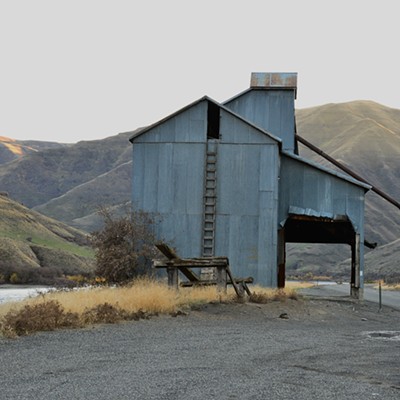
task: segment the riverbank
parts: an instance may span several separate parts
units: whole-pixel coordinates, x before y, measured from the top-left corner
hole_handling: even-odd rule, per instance
[[[42,285],[17,285],[5,284],[0,286],[0,304],[13,301],[19,301],[29,297],[34,297],[42,293],[45,293],[54,288],[50,287],[46,287]]]

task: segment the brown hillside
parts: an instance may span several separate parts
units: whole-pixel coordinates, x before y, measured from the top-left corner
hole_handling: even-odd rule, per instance
[[[91,274],[94,269],[93,251],[87,245],[87,237],[84,233],[34,211],[30,210],[21,204],[6,197],[0,195],[0,283],[9,281],[13,273],[17,273],[17,283],[54,283],[65,275],[76,274]]]
[[[30,154],[6,164],[0,165],[0,189],[9,193],[11,197],[19,200],[29,207],[43,204],[66,193],[70,190],[103,174],[123,163],[131,160],[131,154],[128,140],[129,134],[122,134],[95,141],[85,141],[66,147],[45,150]]]
[[[99,226],[90,226],[83,224],[79,220],[89,215],[95,214],[98,210],[99,206],[112,206],[124,203],[129,202],[131,197],[131,178],[132,160],[121,164],[109,171],[87,182],[72,189],[63,195],[33,209],[81,229],[88,229],[90,232]]]
[[[381,189],[399,201],[400,193],[400,110],[392,109],[370,101],[357,101],[343,104],[333,104],[296,111],[298,134],[314,144],[330,155],[348,166],[375,186]],[[365,227],[366,239],[382,246],[400,238],[400,210],[381,198],[373,192],[366,194]],[[343,257],[347,258],[349,254],[336,246],[311,246],[313,250],[301,252],[300,246],[291,245],[289,250],[291,264],[297,263],[306,270],[308,265],[312,265],[317,272],[329,274],[335,264]],[[300,144],[300,154],[335,169],[335,167]],[[366,272],[372,271],[375,267],[366,261]],[[366,260],[373,256],[368,255]]]
[[[0,136],[0,165],[20,158],[33,153],[43,150],[68,146],[68,145],[55,142],[35,141],[23,141],[10,138],[2,136]]]

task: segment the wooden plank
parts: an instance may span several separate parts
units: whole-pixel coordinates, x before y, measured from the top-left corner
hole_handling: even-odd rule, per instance
[[[239,297],[243,297],[243,293],[240,290],[238,286],[235,282],[229,267],[228,265],[226,269],[227,271],[227,273],[231,281],[231,283],[233,286],[237,296]]]
[[[216,268],[217,270],[217,275],[216,273],[217,279],[217,287],[219,292],[223,292],[226,293],[227,289],[227,276],[226,267],[224,266],[220,266]]]
[[[177,267],[179,270],[180,271],[184,274],[186,278],[193,282],[200,281],[200,277],[189,268],[185,267]]]
[[[176,268],[172,267],[168,267],[167,269],[168,279],[168,286],[178,289],[178,272]]]
[[[169,259],[171,260],[174,259],[179,259],[179,258],[175,251],[166,244],[161,242],[156,244],[157,249],[165,256]]]
[[[217,280],[199,280],[198,282],[194,282],[190,281],[180,282],[180,286],[185,287],[189,287],[198,285],[202,286],[211,285],[215,285],[217,284]],[[253,283],[254,279],[251,277],[247,277],[249,278],[234,278],[234,280],[237,285],[242,284],[244,288],[244,289],[250,296],[250,291],[247,285],[247,283]],[[226,284],[231,286],[232,282],[229,278],[228,278]]]
[[[153,264],[155,268],[166,268],[168,272],[168,279],[170,286],[178,286],[178,271],[182,272],[190,282],[182,282],[180,286],[207,285],[217,285],[220,291],[226,289],[226,284],[232,284],[238,297],[243,297],[245,290],[250,296],[250,291],[245,283],[253,283],[253,277],[234,279],[229,267],[229,259],[226,257],[210,257],[181,259],[174,250],[164,243],[157,243],[156,246],[163,255],[169,259],[167,261],[161,260],[154,260]],[[217,268],[217,279],[210,281],[201,280],[199,276],[193,272],[191,268]]]
[[[171,265],[178,268],[205,268],[210,267],[227,266],[228,264],[227,259],[219,259],[221,260],[208,258],[206,259],[177,259],[165,261],[159,260],[154,260],[153,265],[157,268],[165,268]]]

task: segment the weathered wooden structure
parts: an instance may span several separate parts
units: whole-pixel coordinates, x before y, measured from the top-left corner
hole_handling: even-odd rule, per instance
[[[254,73],[249,89],[221,104],[206,96],[160,121],[134,134],[130,139],[133,146],[133,203],[135,207],[160,215],[160,222],[157,227],[157,236],[174,247],[183,258],[216,257],[229,257],[234,275],[254,277],[255,282],[272,287],[284,286],[285,266],[285,244],[289,242],[348,243],[352,250],[352,294],[358,295],[363,286],[364,196],[370,186],[346,175],[331,170],[298,156],[294,105],[297,89],[297,73]]]
[[[169,246],[163,243],[155,245],[166,258],[166,260],[154,260],[153,264],[155,268],[163,268],[167,270],[168,280],[168,285],[177,289],[179,284],[178,273],[181,272],[188,280],[180,283],[181,286],[191,286],[214,285],[221,291],[226,292],[228,283],[233,286],[237,296],[242,297],[245,291],[249,296],[251,293],[246,283],[253,283],[253,278],[234,278],[229,267],[229,261],[227,257],[208,257],[184,259],[180,258]],[[216,279],[206,280],[199,275],[193,272],[192,268],[209,269],[214,270],[212,274]]]

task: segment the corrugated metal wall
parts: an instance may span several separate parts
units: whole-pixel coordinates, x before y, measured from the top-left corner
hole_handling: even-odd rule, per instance
[[[319,214],[323,216],[346,215],[350,220],[356,233],[359,234],[361,246],[359,247],[360,273],[360,287],[363,287],[364,255],[364,209],[365,189],[350,182],[300,161],[282,154],[281,161],[279,211],[279,221],[282,225],[288,217],[289,207],[297,207],[301,209],[309,209],[313,213]]]
[[[207,103],[202,102],[148,131],[133,141],[133,202],[134,206],[145,211],[158,214],[161,221],[157,227],[157,235],[159,239],[165,239],[171,246],[176,247],[182,257],[201,257],[201,244],[203,209],[203,183],[204,175]]]
[[[267,135],[221,108],[219,135],[219,139],[213,141],[217,143],[217,197],[215,235],[215,256],[229,256],[232,271],[237,276],[253,276],[260,284],[276,286],[276,263],[279,151],[278,142]],[[207,109],[208,101],[204,100],[193,107],[155,126],[133,140],[133,201],[135,206],[146,211],[159,214],[161,221],[157,228],[157,236],[176,248],[181,257],[201,257],[205,160],[206,153]]]
[[[278,137],[282,139],[282,143],[283,149],[292,152],[294,151],[295,143],[294,134],[295,136],[295,112],[294,108],[295,90],[267,90],[250,90],[226,103],[223,105],[225,106],[254,124]]]
[[[279,149],[276,141],[240,120],[222,110],[221,117],[221,139],[218,150],[217,207],[216,255],[228,255],[235,275],[240,276],[253,276],[259,284],[276,286],[276,254],[277,232],[278,179],[279,167]]]
[[[286,220],[290,206],[313,210],[320,213],[348,215],[363,244],[364,200],[364,189],[356,184],[322,170],[295,157],[280,153],[280,142],[254,126],[258,126],[283,140],[282,147],[290,153],[294,152],[294,106],[295,90],[256,90],[248,91],[225,104],[227,108],[247,119],[249,123],[207,98],[202,99],[149,128],[133,138],[133,206],[160,215],[161,221],[157,227],[157,237],[174,247],[182,257],[200,257],[204,251],[203,234],[204,205],[207,144],[207,130],[212,137],[212,148],[217,150],[215,232],[213,247],[217,256],[228,256],[235,276],[253,276],[258,284],[277,286],[278,227],[280,222]],[[361,248],[361,264],[363,261],[363,248]]]
[[[364,215],[364,201],[365,189],[338,177],[327,173],[312,166],[288,156],[282,155],[281,160],[280,190],[279,209],[279,222],[284,221],[288,215],[288,210],[290,206],[302,208],[309,208],[322,214],[341,215],[347,215],[351,221],[357,233],[363,233]]]

